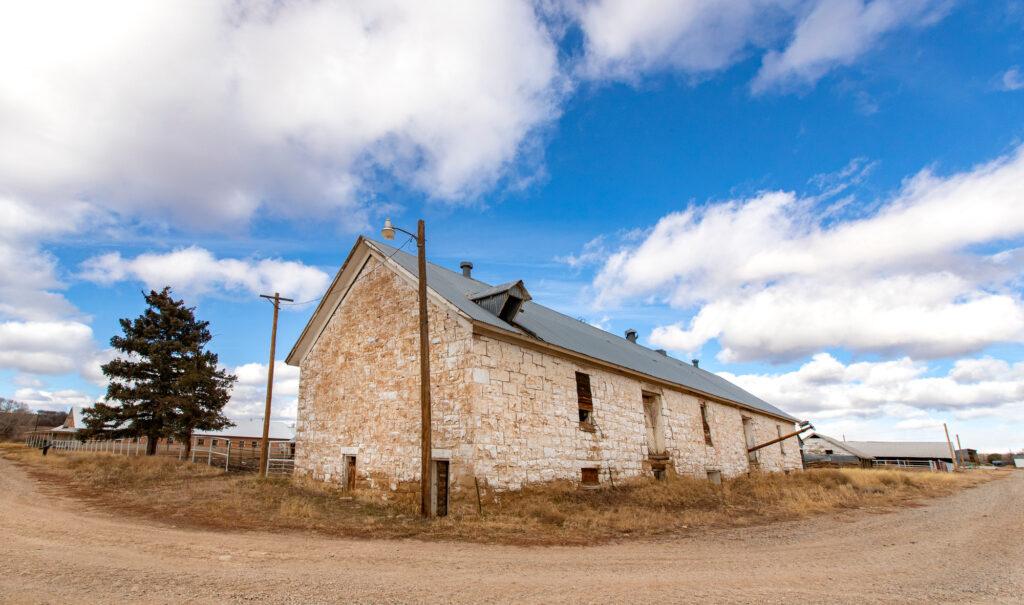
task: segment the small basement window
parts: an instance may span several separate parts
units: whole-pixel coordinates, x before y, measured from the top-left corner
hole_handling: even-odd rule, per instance
[[[589,375],[581,372],[575,372],[577,392],[579,421],[580,427],[586,430],[593,430],[593,408],[592,395]]]
[[[599,485],[599,468],[581,468],[581,483],[585,486],[594,486]]]
[[[712,484],[719,485],[722,483],[722,478],[721,471],[707,471],[707,478]]]
[[[705,444],[709,446],[713,446],[710,426],[708,420],[706,403],[700,403],[700,411],[703,428]]]

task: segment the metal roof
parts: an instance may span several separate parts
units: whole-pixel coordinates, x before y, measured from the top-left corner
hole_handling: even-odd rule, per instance
[[[872,441],[848,441],[843,443],[845,447],[849,445],[876,458],[915,458],[952,460],[947,442],[894,442]]]
[[[662,354],[532,301],[525,301],[514,321],[522,328],[504,321],[469,299],[496,287],[428,262],[427,267],[428,287],[475,321],[508,331],[535,338],[547,343],[640,373],[796,422],[797,419],[716,374]],[[416,257],[383,243],[364,239],[369,244],[396,262],[413,275],[418,273]]]
[[[254,417],[243,419],[232,419],[234,426],[214,431],[202,430],[195,430],[193,435],[200,436],[232,438],[260,439],[262,437],[263,423],[263,417]],[[295,427],[283,421],[270,421],[269,439],[290,441],[295,439]]]
[[[835,447],[861,459],[870,460],[874,457],[873,456],[851,445],[850,442],[840,441],[828,436],[814,432],[803,439],[805,440],[815,438],[822,439]]]

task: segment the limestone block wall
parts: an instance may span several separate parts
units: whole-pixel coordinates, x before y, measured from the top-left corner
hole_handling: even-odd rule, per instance
[[[362,485],[395,489],[404,482],[418,481],[420,469],[420,415],[418,315],[417,294],[414,285],[387,268],[377,269],[380,262],[372,257],[301,365],[297,424],[296,473],[328,481],[343,482],[345,454],[357,456],[357,475]],[[468,353],[472,345],[471,326],[449,307],[429,301],[433,433],[434,449],[452,450],[452,467],[464,466],[458,459],[460,445],[473,441],[473,385]]]
[[[558,479],[579,480],[582,467],[599,467],[602,481],[609,481],[609,471],[618,479],[649,472],[642,394],[656,394],[660,403],[665,447],[675,471],[703,478],[710,469],[729,477],[749,471],[743,427],[743,415],[751,418],[750,429],[758,443],[777,437],[776,427],[787,433],[792,425],[755,413],[711,401],[705,402],[714,445],[706,446],[700,412],[700,399],[689,394],[652,385],[624,375],[600,369],[494,337],[475,335],[472,346],[473,380],[478,387],[474,438],[465,457],[472,460],[471,472],[498,489],[517,488],[525,483]],[[802,468],[796,438],[758,451],[759,467],[768,472]],[[575,378],[577,370],[590,375],[595,432],[580,429]]]

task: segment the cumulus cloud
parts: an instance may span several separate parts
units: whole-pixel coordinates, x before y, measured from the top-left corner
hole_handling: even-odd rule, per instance
[[[838,345],[854,351],[903,352],[922,358],[967,354],[994,343],[1024,341],[1024,306],[1020,294],[1024,253],[1013,245],[1024,233],[1024,147],[1010,155],[960,174],[941,178],[926,170],[910,179],[871,216],[837,220],[815,200],[802,199],[790,192],[767,192],[752,198],[694,206],[662,218],[639,244],[627,245],[609,257],[594,281],[600,305],[613,305],[632,298],[658,298],[677,308],[697,311],[689,322],[657,327],[649,340],[656,345],[692,353],[714,338],[722,345],[721,360],[788,359]]]
[[[263,416],[265,403],[268,365],[259,363],[248,363],[236,367],[231,370],[238,378],[229,403],[224,410],[227,416],[235,418]],[[297,403],[300,369],[276,360],[274,368],[274,380],[272,418],[295,419],[297,415]]]
[[[795,82],[813,84],[833,67],[849,65],[875,46],[886,35],[902,28],[929,26],[947,13],[952,2],[945,0],[705,0],[682,2],[667,0],[600,0],[580,4],[576,14],[585,38],[582,75],[592,78],[634,79],[648,72],[672,70],[694,75],[722,70],[753,54],[764,52],[762,66],[751,87],[756,92]]]
[[[152,211],[205,227],[246,220],[262,207],[288,216],[351,208],[380,173],[440,199],[464,199],[487,189],[511,170],[529,137],[556,116],[561,87],[555,44],[528,2],[511,0],[477,3],[430,3],[393,1],[255,2],[192,0],[165,4],[110,0],[86,4],[65,0],[46,0],[28,3],[4,3],[0,11],[0,104],[5,108],[0,119],[0,183],[23,198],[56,207],[79,195],[124,213]]]
[[[0,324],[0,367],[36,374],[62,374],[76,372],[90,364],[95,354],[91,328],[85,324],[73,321],[27,322],[8,321]]]
[[[105,285],[127,280],[140,281],[149,288],[156,289],[169,285],[178,293],[199,296],[213,292],[261,294],[277,292],[301,302],[319,297],[324,293],[330,278],[324,271],[299,262],[276,259],[219,259],[203,248],[191,247],[165,253],[147,253],[128,259],[115,252],[91,258],[82,263],[80,276],[84,279]]]
[[[14,392],[13,399],[25,403],[34,409],[51,410],[65,410],[72,406],[91,406],[96,403],[97,399],[85,393],[72,389],[49,390],[33,388],[21,388]]]
[[[794,414],[823,419],[851,417],[889,416],[909,421],[902,428],[922,428],[935,425],[927,413],[935,411],[955,412],[959,418],[998,413],[1005,414],[1024,405],[1024,361],[1013,364],[989,358],[959,360],[948,373],[938,376],[930,375],[928,365],[906,357],[892,361],[843,363],[827,353],[818,353],[796,370],[779,374],[752,374],[736,375],[725,371],[719,374]]]

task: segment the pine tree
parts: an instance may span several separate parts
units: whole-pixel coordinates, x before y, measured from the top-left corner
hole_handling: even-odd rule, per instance
[[[208,322],[197,320],[192,307],[186,307],[182,300],[174,300],[168,286],[160,292],[152,291],[145,297],[148,308],[138,318],[119,320],[123,334],[111,338],[111,346],[123,355],[102,366],[103,373],[110,379],[107,390],[107,399],[115,404],[99,403],[83,412],[86,426],[83,437],[101,434],[114,438],[147,437],[147,455],[154,455],[159,438],[175,437],[186,443],[186,456],[191,446],[191,435],[196,429],[215,430],[232,425],[222,412],[236,378],[218,367],[218,356],[204,348],[212,338]]]

